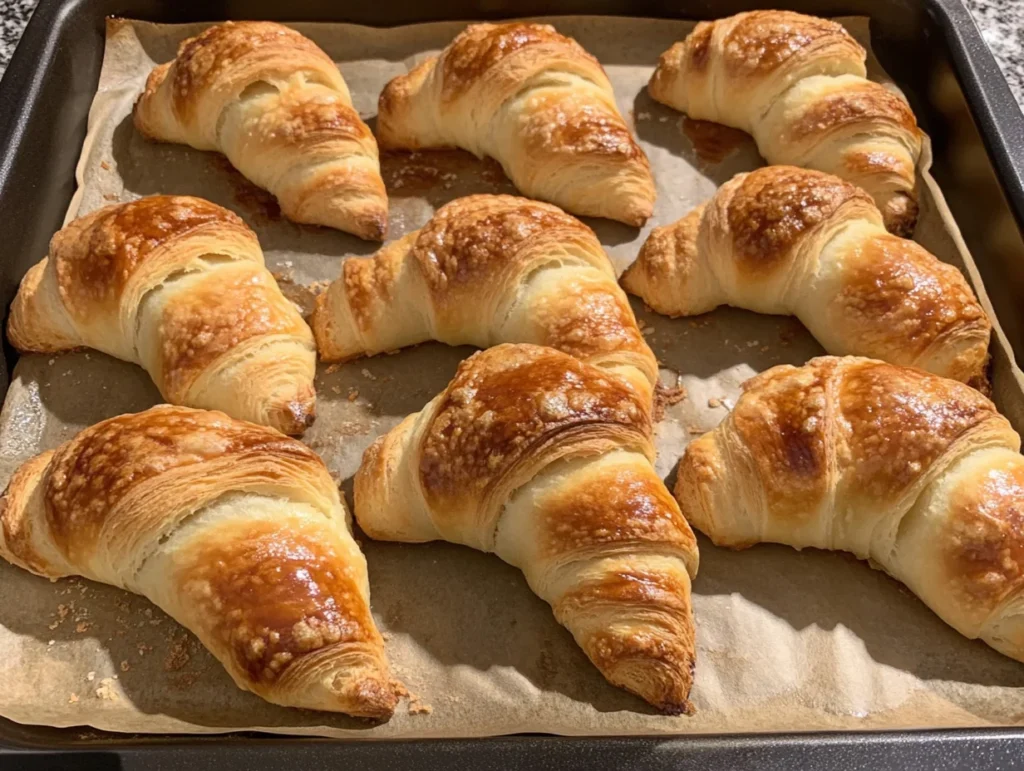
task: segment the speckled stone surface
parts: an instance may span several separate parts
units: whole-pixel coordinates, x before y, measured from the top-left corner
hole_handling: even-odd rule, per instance
[[[984,37],[993,51],[1019,103],[1024,105],[1024,0],[963,0],[973,14]],[[10,59],[19,38],[38,0],[0,0],[0,78]]]

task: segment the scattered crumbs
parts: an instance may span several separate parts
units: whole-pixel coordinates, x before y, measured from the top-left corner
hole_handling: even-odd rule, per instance
[[[109,162],[104,160],[100,163],[100,167],[104,170],[110,170],[111,166]]]
[[[81,621],[76,624],[75,631],[77,633],[83,633],[87,631],[91,628],[92,624],[87,621]]]
[[[322,293],[327,290],[332,282],[329,280],[319,280],[311,283],[308,287],[314,295]]]
[[[104,678],[96,689],[95,694],[98,699],[109,701],[118,701],[119,697],[114,684],[113,678]]]
[[[663,385],[661,382],[657,383],[655,388],[653,418],[654,422],[659,422],[663,419],[666,409],[686,399],[687,393],[685,386],[682,385],[680,376],[676,374],[676,385],[671,387]]]
[[[760,345],[760,341],[756,340],[751,340],[746,343],[746,346],[749,348],[755,347],[759,345]]]
[[[51,366],[55,363],[55,358],[50,358],[48,361],[48,365]]]
[[[78,703],[79,699],[78,695],[76,693],[72,692],[69,696],[68,701],[71,704]]]
[[[692,435],[701,435],[708,432],[706,430],[698,426],[690,425],[687,429],[688,433]]]
[[[377,379],[375,375],[373,375],[368,369],[364,368],[360,371],[363,377],[373,381]]]
[[[763,353],[768,351],[770,347],[771,346],[765,345],[764,345],[759,348],[759,352]]]
[[[326,369],[324,374],[332,374],[338,371],[343,364],[340,362],[336,362],[329,365]]]
[[[340,394],[341,392],[341,388],[336,385],[331,387],[331,391],[335,394]]]
[[[87,351],[84,355],[84,357],[87,361],[90,360],[91,360],[91,356]]]
[[[425,714],[431,714],[433,711],[433,707],[428,704],[413,700],[410,700],[408,707],[408,714],[412,715]]]
[[[48,646],[52,646],[54,645],[56,641],[54,639],[50,639],[47,644]]]
[[[650,335],[655,332],[655,328],[652,326],[647,326],[641,329],[642,334],[646,335]]]
[[[115,201],[119,200],[118,196],[114,194],[110,193],[106,193],[102,196],[104,200],[111,201]]]
[[[658,117],[658,122],[663,123],[667,122],[670,118],[666,115],[662,115]]]
[[[350,388],[347,395],[347,400],[350,402],[355,402],[359,395],[359,391],[354,388]]]
[[[358,436],[368,433],[368,429],[357,422],[349,421],[344,421],[336,426],[336,431],[339,436]]]
[[[89,671],[86,676],[87,681],[91,682],[95,680],[96,672],[94,671]]]
[[[282,267],[289,269],[293,267],[293,262],[290,260],[286,260],[281,263]]]
[[[59,620],[54,621],[48,625],[48,629],[52,631],[53,630],[54,630],[59,626],[60,622]]]
[[[143,615],[147,617],[147,618],[151,618],[153,614],[152,608],[145,608],[143,611]]]
[[[139,642],[137,646],[138,653],[140,657],[151,651],[152,651],[152,647],[144,643]]]
[[[640,120],[649,120],[651,117],[651,113],[644,111],[640,111],[642,112],[636,113],[636,118]]]
[[[119,665],[119,667],[122,672],[126,672],[130,670],[131,666],[128,660],[122,660]]]
[[[174,641],[168,654],[164,661],[164,670],[170,672],[177,671],[184,667],[190,659],[190,655],[187,649],[188,637],[182,636]]]
[[[707,404],[709,408],[718,408],[722,406],[722,399],[717,397],[713,397],[708,399]]]

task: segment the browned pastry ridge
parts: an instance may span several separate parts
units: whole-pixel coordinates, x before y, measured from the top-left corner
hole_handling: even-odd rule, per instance
[[[828,20],[785,11],[751,11],[715,21],[699,23],[685,40],[676,44],[663,54],[648,87],[652,98],[697,119],[713,121],[752,133],[762,155],[772,164],[788,164],[812,168],[837,175],[865,189],[873,197],[889,230],[902,236],[912,233],[917,216],[916,167],[923,141],[912,110],[903,98],[880,84],[866,80],[865,51],[841,25]]]
[[[276,197],[284,214],[295,222],[330,226],[370,240],[382,240],[387,230],[388,203],[380,170],[376,140],[353,107],[347,85],[332,60],[310,40],[290,28],[270,22],[224,22],[182,42],[173,61],[155,67],[135,108],[135,126],[148,138],[222,152],[243,175]]]
[[[601,65],[575,41],[540,23],[470,24],[441,53],[388,83],[379,98],[377,135],[382,147],[401,149],[456,147],[498,160],[513,183],[527,197],[549,201],[574,214],[605,217],[639,227],[652,215],[656,192],[648,161],[618,110],[611,85]]]
[[[236,214],[202,199],[179,196],[154,196],[103,208],[74,220],[52,237],[49,255],[27,272],[13,303],[7,329],[9,341],[18,351],[50,353],[89,347],[145,367],[168,402],[223,411],[234,417],[272,426],[286,433],[300,434],[315,418],[315,345],[310,329],[267,271],[257,237]]]
[[[162,405],[138,414],[122,415],[86,429],[69,441],[24,463],[14,474],[0,501],[0,557],[49,579],[77,575],[144,595],[192,632],[219,659],[238,686],[276,704],[382,718],[390,716],[397,702],[396,686],[390,678],[382,640],[370,613],[366,562],[349,531],[348,516],[336,486],[320,458],[306,446],[271,429],[231,419],[221,413]]]
[[[698,555],[693,534],[654,468],[650,402],[614,376],[549,347],[505,344],[478,353],[462,363],[454,379],[439,396],[369,447],[355,478],[355,515],[362,529],[372,538],[411,542],[441,539],[492,552],[523,571],[532,590],[546,601],[602,674],[612,683],[633,692],[667,713],[688,712],[695,656],[690,580],[697,573]]]
[[[821,357],[802,367],[778,366],[750,380],[736,406],[719,427],[690,444],[679,466],[675,494],[687,519],[719,545],[741,548],[763,541],[806,547],[849,551],[904,583],[947,623],[969,638],[979,638],[1008,656],[1024,662],[1024,458],[1019,454],[1020,438],[987,398],[959,382],[863,358]]]
[[[864,190],[826,173],[787,166],[771,166],[735,176],[718,190],[713,198],[674,224],[653,230],[634,264],[623,274],[622,285],[657,311],[672,316],[696,315],[726,304],[763,313],[796,315],[829,353],[862,355],[924,370],[983,387],[992,325],[964,277],[955,267],[940,261],[915,242],[885,232],[880,213]]]
[[[617,284],[614,269],[594,233],[583,223],[552,205],[511,196],[477,195],[455,200],[439,209],[423,228],[385,246],[372,259],[350,258],[342,262],[342,276],[319,296],[312,323],[321,357],[329,362],[378,353],[429,340],[439,340],[452,345],[472,344],[484,348],[506,342],[532,343],[554,347],[625,378],[642,393],[650,394],[658,375],[658,363],[643,338],[625,294]]]

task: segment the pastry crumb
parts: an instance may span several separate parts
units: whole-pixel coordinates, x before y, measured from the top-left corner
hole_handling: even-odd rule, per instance
[[[103,678],[99,684],[95,691],[95,696],[101,700],[112,701],[116,701],[120,699],[116,689],[113,678]]]
[[[109,162],[104,160],[100,163],[100,167],[104,170],[110,170],[111,166]]]
[[[354,402],[359,397],[359,393],[358,389],[350,388],[347,395],[347,400],[350,402]]]
[[[722,399],[717,397],[708,398],[707,405],[710,408],[718,408],[722,406]]]
[[[376,376],[371,373],[368,369],[364,368],[361,371],[362,376],[370,380],[377,380]]]
[[[691,425],[687,429],[688,433],[692,435],[701,435],[708,432],[707,430],[700,427]]]
[[[128,660],[122,660],[119,665],[119,667],[122,672],[126,672],[130,670],[131,666]]]
[[[79,702],[79,696],[73,692],[69,694],[68,703],[73,704]]]
[[[433,711],[433,707],[428,704],[417,702],[410,702],[408,706],[408,714],[412,715],[423,714],[431,714]]]
[[[87,621],[80,621],[76,624],[75,631],[77,633],[83,633],[87,631],[91,628],[92,624]]]
[[[169,652],[164,661],[164,670],[168,672],[177,671],[183,668],[190,661],[190,655],[187,649],[188,638],[183,636],[174,641]]]

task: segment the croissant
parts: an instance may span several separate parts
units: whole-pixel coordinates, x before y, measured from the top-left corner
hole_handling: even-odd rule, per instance
[[[284,297],[265,266],[257,237],[235,214],[204,200],[190,197],[155,196],[103,208],[73,221],[52,237],[49,256],[28,271],[14,300],[8,322],[8,339],[18,351],[50,353],[86,346],[146,367],[167,402],[224,411],[237,418],[268,425],[287,433],[302,433],[315,416],[315,347],[312,334],[293,304]]]
[[[698,555],[694,536],[653,467],[650,404],[620,380],[566,354],[540,346],[504,344],[476,354],[464,361],[445,391],[368,448],[355,478],[355,515],[362,529],[373,538],[411,542],[441,539],[492,552],[523,571],[532,590],[552,605],[555,614],[606,678],[669,713],[687,712],[695,654],[689,581],[697,572]]]
[[[880,213],[866,193],[833,175],[776,165],[733,177],[708,202],[671,226],[655,229],[622,279],[623,286],[660,313],[674,316],[699,314],[725,304],[769,314],[795,314],[829,353],[862,355],[923,369],[964,382],[984,384],[991,324],[963,276],[955,267],[941,262],[918,244],[885,232]]]
[[[471,24],[440,54],[388,83],[379,98],[377,135],[382,147],[410,150],[453,146],[498,160],[515,186],[527,197],[549,201],[575,214],[605,217],[639,227],[652,215],[656,192],[648,161],[619,112],[610,82],[597,60],[572,39],[558,34],[553,27],[539,23]]]
[[[741,548],[763,541],[852,552],[904,583],[945,621],[968,638],[979,638],[1011,658],[1024,661],[1024,458],[1019,454],[1020,438],[987,398],[962,383],[864,358],[821,357],[802,367],[778,366],[750,380],[732,412],[719,427],[690,444],[679,466],[675,494],[687,519],[719,545]]]
[[[78,575],[145,596],[194,633],[222,663],[238,686],[276,704],[382,718],[391,715],[397,701],[396,687],[389,677],[383,642],[370,613],[366,562],[349,531],[348,516],[331,476],[318,456],[304,445],[267,428],[230,419],[225,414],[162,405],[137,414],[124,415],[93,425],[56,449],[31,458],[16,471],[0,501],[0,556],[38,575],[53,578]]]
[[[662,55],[648,87],[652,98],[695,119],[715,121],[752,134],[762,155],[770,164],[793,164],[835,174],[865,189],[874,198],[890,231],[909,236],[916,221],[915,168],[922,148],[922,136],[910,107],[903,98],[881,85],[865,79],[865,51],[839,23],[785,11],[752,11],[711,22],[700,22],[683,42],[677,43]]]
[[[284,215],[295,222],[330,226],[370,240],[382,240],[387,229],[388,204],[374,137],[353,107],[348,87],[333,61],[310,40],[290,28],[270,22],[224,22],[182,42],[175,60],[155,67],[135,108],[134,121],[138,130],[148,138],[222,152],[240,173],[275,196]]]
[[[615,271],[592,230],[554,206],[512,196],[476,195],[456,200],[442,207],[422,229],[384,247],[372,259],[348,258],[342,264],[342,275],[318,300],[312,323],[321,357],[330,362],[390,350],[429,340],[439,340],[452,345],[471,344],[484,348],[504,342],[529,342],[553,347],[627,378],[640,392],[650,394],[658,375],[658,363],[642,336],[627,299],[616,282]]]

